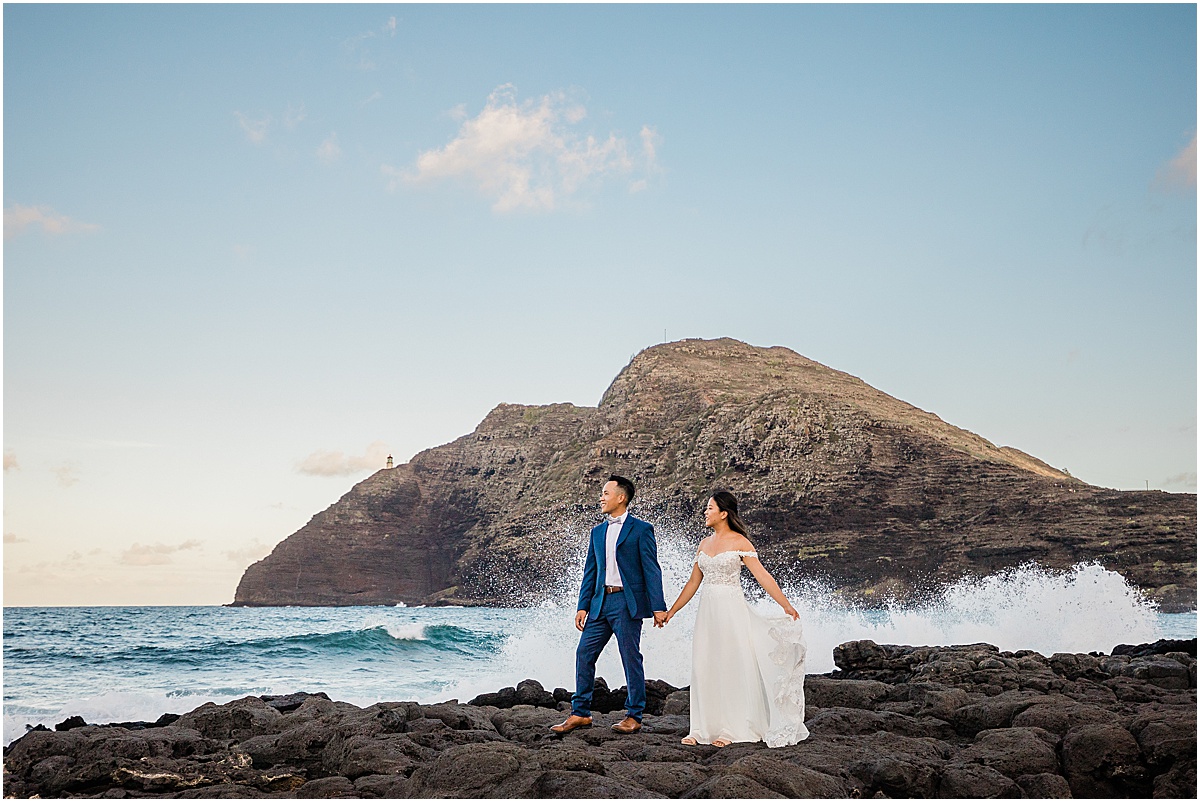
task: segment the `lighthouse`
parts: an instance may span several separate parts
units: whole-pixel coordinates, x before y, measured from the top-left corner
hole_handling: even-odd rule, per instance
[[[386,468],[389,469],[393,468],[393,457],[390,455],[388,455],[386,463]]]

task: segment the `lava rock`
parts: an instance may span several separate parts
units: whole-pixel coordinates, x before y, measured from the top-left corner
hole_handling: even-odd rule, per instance
[[[76,715],[77,716],[72,716],[55,725],[55,731],[66,731],[77,728],[87,726],[87,722],[80,716]]]
[[[1075,797],[1097,797],[1146,796],[1145,777],[1147,773],[1142,761],[1139,746],[1130,732],[1120,726],[1111,724],[1081,725],[1071,730],[1063,739],[1062,754],[1063,772]]]
[[[977,735],[973,744],[960,753],[960,759],[988,766],[1011,778],[1026,775],[1059,772],[1059,764],[1055,749],[1058,739],[1044,730],[1034,727],[1014,727],[1010,728],[985,730]]]
[[[313,694],[300,692],[286,695],[266,695],[258,697],[269,706],[283,713],[291,712],[301,707],[308,698],[313,696],[328,700],[330,699],[323,691]]]
[[[515,698],[515,704],[524,704],[543,707],[556,708],[557,702],[553,694],[545,690],[541,683],[533,679],[526,679],[516,685]]]
[[[610,711],[594,710],[594,724],[561,737],[549,730],[565,713],[515,699],[568,704],[531,679],[497,694],[512,698],[509,705],[381,702],[362,708],[317,694],[295,694],[204,705],[160,726],[81,725],[53,731],[34,728],[4,749],[4,788],[6,796],[226,798],[579,797],[830,797],[1194,797],[1196,792],[1196,689],[1162,688],[1148,671],[1123,673],[1128,666],[1195,662],[1185,651],[1114,655],[1037,655],[1031,652],[1003,652],[985,644],[943,647],[892,646],[860,641],[842,648],[843,664],[852,668],[807,677],[810,738],[794,746],[771,749],[760,743],[684,746],[679,739],[689,731],[689,691],[652,679],[647,694],[662,701],[662,714],[646,713],[640,733],[622,736],[609,728],[624,717],[624,688],[609,691],[603,679],[596,680],[597,697]]]
[[[504,709],[511,708],[516,703],[516,689],[513,687],[505,687],[494,693],[484,693],[477,696],[468,703],[475,706],[489,706]]]
[[[1126,655],[1132,657],[1140,657],[1178,652],[1186,653],[1194,659],[1197,657],[1197,640],[1193,638],[1188,640],[1166,639],[1161,639],[1151,644],[1130,645],[1122,644],[1113,648],[1111,655]]]

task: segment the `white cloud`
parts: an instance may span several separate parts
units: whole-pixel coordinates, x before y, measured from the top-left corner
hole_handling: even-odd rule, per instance
[[[657,153],[661,137],[653,127],[643,125],[639,135],[642,145],[642,161],[647,175],[654,175],[662,172],[657,161]],[[629,186],[629,192],[634,193],[641,192],[649,186],[648,178],[639,178],[632,181]]]
[[[190,539],[177,544],[171,544],[157,543],[146,545],[135,543],[128,549],[121,553],[118,561],[123,564],[138,566],[163,565],[172,563],[171,555],[177,552],[200,548],[203,544],[198,540]]]
[[[56,212],[48,206],[27,206],[19,204],[12,204],[4,210],[4,239],[9,240],[25,231],[29,226],[38,225],[45,234],[59,235],[82,232],[92,232],[100,230],[99,225],[78,222]]]
[[[1166,488],[1178,488],[1184,491],[1196,492],[1197,486],[1197,472],[1185,472],[1168,478],[1163,481],[1162,486]]]
[[[624,138],[613,133],[601,138],[575,130],[588,114],[582,105],[568,103],[562,92],[545,95],[536,100],[518,101],[515,86],[505,83],[490,94],[483,110],[476,117],[464,119],[456,136],[445,146],[420,153],[412,171],[404,171],[385,164],[380,169],[393,191],[402,180],[416,184],[447,178],[464,178],[492,201],[492,209],[503,212],[524,208],[550,210],[583,187],[611,174],[628,174],[635,168]],[[455,106],[450,115],[466,115]],[[643,149],[648,138],[643,134]]]
[[[51,470],[56,476],[60,485],[65,488],[69,488],[80,481],[77,476],[77,467],[70,463],[64,463]]]
[[[358,61],[355,65],[358,69],[368,71],[376,69],[377,65],[370,47],[370,41],[380,37],[394,38],[397,32],[398,22],[396,16],[390,16],[384,24],[377,29],[370,30],[345,39],[342,44],[347,53]]]
[[[260,119],[252,119],[248,117],[240,112],[234,112],[237,118],[240,126],[246,135],[248,140],[255,144],[262,144],[266,139],[271,121],[271,117],[268,115]]]
[[[289,130],[294,130],[306,117],[306,112],[303,104],[293,107],[290,103],[284,115],[283,122],[284,126]]]
[[[640,132],[640,136],[648,169],[653,170],[657,170],[657,148],[661,138],[655,129],[649,126],[643,126]]]
[[[341,148],[337,143],[336,133],[333,133],[323,141],[321,145],[316,149],[316,154],[319,160],[325,164],[332,164],[341,158],[342,152]]]
[[[367,105],[383,98],[383,93],[377,90],[359,103],[359,107],[364,107]]]
[[[260,560],[272,551],[273,547],[256,540],[240,549],[228,550],[222,552],[228,560],[239,563],[251,563]]]
[[[363,456],[346,455],[340,451],[314,451],[298,463],[297,470],[301,473],[317,476],[346,476],[369,470],[377,470],[385,467],[388,448],[382,441],[375,441],[368,446]]]
[[[1157,183],[1162,187],[1188,190],[1195,189],[1197,185],[1197,140],[1194,133],[1189,143],[1171,160],[1159,170],[1157,177]]]
[[[3,469],[5,473],[11,469],[20,469],[15,452],[11,450],[5,450],[3,457]]]

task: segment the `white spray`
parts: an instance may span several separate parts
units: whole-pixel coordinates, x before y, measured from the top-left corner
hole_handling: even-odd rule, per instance
[[[808,643],[808,673],[834,671],[833,650],[838,644],[861,639],[904,645],[944,645],[986,642],[1005,650],[1029,649],[1048,655],[1058,652],[1109,651],[1119,643],[1147,643],[1163,636],[1156,607],[1121,576],[1094,563],[1083,563],[1061,572],[1029,564],[983,577],[966,577],[944,587],[932,600],[918,605],[869,608],[848,601],[834,593],[832,587],[817,581],[784,583],[783,591],[802,616]],[[451,694],[464,699],[533,677],[547,686],[573,689],[578,632],[573,625],[583,555],[519,630],[509,637],[492,672],[457,685]],[[690,684],[692,632],[695,600],[666,627],[656,630],[648,619],[643,626],[642,643],[646,675],[682,687]],[[671,604],[689,576],[701,532],[685,534],[674,528],[657,535],[667,605]],[[596,667],[613,688],[625,683],[615,640],[607,646]],[[782,613],[748,578],[751,602],[772,616]]]

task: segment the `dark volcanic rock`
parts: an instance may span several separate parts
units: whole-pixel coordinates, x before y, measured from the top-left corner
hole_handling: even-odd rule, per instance
[[[1147,796],[1146,771],[1137,742],[1129,732],[1121,726],[1112,724],[1081,725],[1071,731],[1063,738],[1062,751],[1063,770],[1075,797],[1102,797]]]
[[[1153,702],[1126,699],[1078,673],[1119,672],[1135,657],[1002,652],[986,644],[944,647],[885,646],[861,641],[839,647],[847,670],[806,679],[811,737],[792,748],[767,749],[762,743],[687,747],[678,741],[689,729],[688,716],[671,712],[687,704],[688,693],[654,679],[646,683],[664,712],[646,715],[642,732],[626,737],[608,729],[624,712],[596,713],[595,725],[560,738],[548,729],[563,719],[563,711],[515,701],[504,708],[484,704],[380,702],[363,709],[316,694],[245,698],[223,705],[204,705],[163,726],[72,725],[69,729],[31,731],[4,750],[4,794],[19,797],[321,798],[486,797],[858,798],[889,797],[992,798],[1147,797],[1194,798],[1196,793],[1196,690],[1159,688],[1148,676],[1114,676],[1128,688],[1158,694]],[[499,696],[547,701],[542,683],[527,679]],[[1182,664],[1193,663],[1194,641],[1167,653]],[[1018,688],[998,691],[997,671],[1014,677]],[[1048,684],[1047,672],[1060,684],[1038,691],[1029,686]]]
[[[547,692],[537,680],[527,679],[517,685],[515,692],[515,703],[546,707],[556,708],[557,702],[552,692]]]
[[[1021,798],[1022,787],[1009,778],[986,765],[975,763],[952,763],[945,766],[941,774],[937,797],[942,798]]]
[[[281,712],[290,712],[300,707],[309,698],[313,696],[328,700],[330,698],[324,693],[310,694],[303,692],[284,695],[268,695],[259,697],[269,706]]]
[[[1196,495],[1110,490],[1088,485],[1015,449],[995,444],[783,347],[759,348],[724,339],[682,341],[652,347],[638,354],[610,385],[597,407],[499,405],[469,434],[364,480],[245,572],[234,597],[237,605],[305,605],[522,603],[559,578],[561,566],[573,562],[595,517],[597,484],[612,471],[632,477],[639,488],[635,512],[655,522],[694,520],[714,486],[738,493],[761,555],[778,577],[820,576],[832,580],[847,594],[867,601],[912,595],[965,574],[984,575],[1029,562],[1060,570],[1091,559],[1119,572],[1170,610],[1195,609]]]
[[[516,689],[512,687],[505,687],[494,693],[487,693],[481,694],[470,701],[470,704],[481,706],[491,706],[499,708],[511,708],[516,702]]]
[[[1125,644],[1119,645],[1112,650],[1112,656],[1124,655],[1132,657],[1143,657],[1153,655],[1163,655],[1173,652],[1180,652],[1196,658],[1196,639],[1187,640],[1163,639],[1152,644],[1132,645]]]
[[[1013,727],[988,730],[977,734],[973,744],[961,753],[961,759],[986,765],[1013,779],[1024,775],[1060,772],[1056,749],[1058,739],[1040,728]]]

